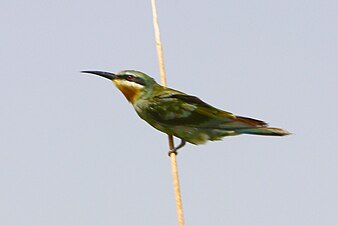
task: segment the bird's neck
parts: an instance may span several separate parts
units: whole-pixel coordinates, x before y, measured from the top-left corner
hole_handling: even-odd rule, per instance
[[[119,82],[114,82],[117,87],[123,94],[129,102],[133,104],[136,103],[137,100],[141,99],[145,99],[149,98],[152,94],[154,89],[154,86],[146,87],[139,85],[132,85]]]

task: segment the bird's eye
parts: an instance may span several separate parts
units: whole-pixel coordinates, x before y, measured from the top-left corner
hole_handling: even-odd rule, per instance
[[[129,75],[125,78],[127,79],[125,80],[132,81],[134,77],[132,75]]]

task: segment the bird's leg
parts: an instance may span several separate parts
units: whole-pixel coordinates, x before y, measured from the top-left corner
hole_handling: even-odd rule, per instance
[[[178,150],[183,147],[185,146],[186,142],[184,139],[181,139],[181,143],[176,147],[175,147],[168,152],[169,157],[171,153],[175,153],[173,154],[177,155],[177,150]]]

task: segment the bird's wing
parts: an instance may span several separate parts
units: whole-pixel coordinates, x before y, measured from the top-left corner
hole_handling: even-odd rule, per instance
[[[163,124],[172,125],[190,126],[204,128],[229,130],[268,126],[265,122],[258,120],[245,117],[237,116],[231,113],[216,108],[206,103],[197,97],[186,94],[172,89],[166,88],[153,98],[149,103],[146,112],[148,114],[158,122]]]
[[[188,95],[177,91],[171,90],[168,92],[162,92],[161,94],[154,97],[148,106],[146,110],[149,115],[157,121],[164,124],[173,125],[196,126],[202,127],[206,126],[210,126],[213,124],[218,124],[222,123],[231,122],[236,118],[232,113],[221,110],[214,107],[204,102],[197,97]]]

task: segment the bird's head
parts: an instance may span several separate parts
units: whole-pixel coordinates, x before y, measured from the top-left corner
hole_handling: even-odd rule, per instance
[[[96,71],[81,71],[84,73],[88,73],[97,75],[108,79],[113,81],[117,87],[125,96],[129,102],[134,103],[141,94],[144,93],[149,90],[156,84],[157,84],[155,80],[147,75],[141,72],[133,70],[125,70],[116,74],[108,72]]]

